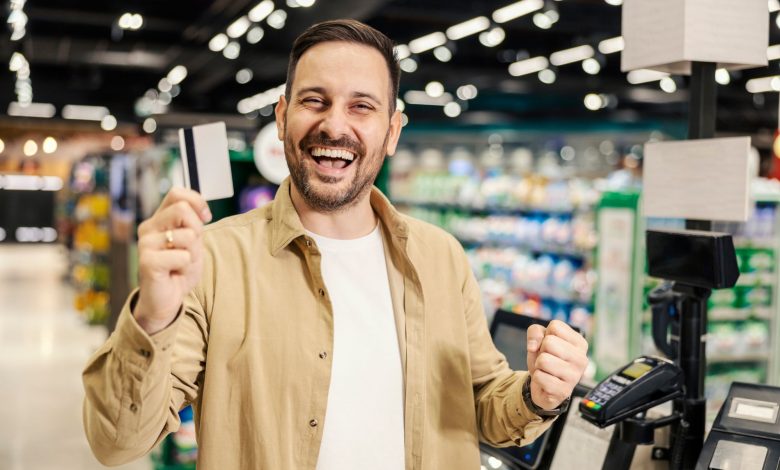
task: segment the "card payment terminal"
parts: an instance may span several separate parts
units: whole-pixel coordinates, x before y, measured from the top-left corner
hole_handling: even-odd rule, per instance
[[[608,377],[587,394],[580,404],[579,409],[585,419],[600,427],[605,427],[653,407],[683,394],[683,374],[681,369],[671,361],[660,357],[650,356],[641,356]]]

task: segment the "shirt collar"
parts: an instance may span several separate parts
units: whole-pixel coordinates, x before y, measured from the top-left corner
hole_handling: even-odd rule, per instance
[[[305,236],[305,231],[298,214],[292,202],[290,192],[291,178],[287,177],[281,184],[272,203],[266,210],[266,218],[270,223],[270,244],[271,254],[275,256],[292,242],[301,237]],[[382,225],[394,239],[406,239],[408,235],[408,225],[401,214],[395,209],[389,201],[376,187],[371,187],[370,204],[379,218]]]

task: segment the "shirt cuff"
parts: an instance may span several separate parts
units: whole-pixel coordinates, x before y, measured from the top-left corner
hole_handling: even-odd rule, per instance
[[[138,365],[149,364],[159,356],[165,357],[171,355],[174,342],[181,322],[183,306],[179,310],[173,322],[162,330],[150,335],[139,325],[134,316],[132,310],[138,298],[138,289],[135,289],[128,298],[119,316],[116,329],[113,334],[113,350]]]
[[[516,430],[512,438],[516,445],[521,446],[526,445],[532,441],[546,430],[557,417],[543,417],[539,416],[532,411],[525,402],[522,395],[522,389],[526,379],[527,373],[522,378],[512,385],[512,389],[507,393],[506,412],[510,422]]]

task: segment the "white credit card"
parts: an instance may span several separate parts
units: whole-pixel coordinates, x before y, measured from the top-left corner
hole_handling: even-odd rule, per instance
[[[185,187],[200,193],[207,201],[232,197],[234,192],[229,157],[225,122],[217,122],[179,130],[180,148],[184,172]]]

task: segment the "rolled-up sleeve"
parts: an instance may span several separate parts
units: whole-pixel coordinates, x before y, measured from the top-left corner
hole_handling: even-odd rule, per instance
[[[197,400],[199,384],[204,370],[208,330],[206,320],[195,294],[189,295],[173,323],[163,330],[152,335],[147,334],[138,324],[132,314],[132,307],[139,292],[135,291],[129,297],[120,314],[116,329],[103,346],[97,350],[88,362],[83,374],[83,383],[86,393],[83,411],[83,417],[86,435],[94,454],[102,464],[117,465],[131,461],[145,455],[166,435],[177,430],[180,424],[178,413],[182,406]]]
[[[528,375],[527,371],[511,371],[505,357],[494,346],[488,328],[478,284],[469,266],[467,258],[464,253],[461,264],[465,280],[462,288],[469,341],[469,352],[478,426],[481,440],[493,446],[502,447],[513,445],[528,445],[548,428],[554,419],[540,417],[529,409],[522,398],[522,386]]]

